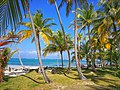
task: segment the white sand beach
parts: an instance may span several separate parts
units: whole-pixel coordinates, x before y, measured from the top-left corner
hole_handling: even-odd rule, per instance
[[[19,75],[24,75],[30,71],[28,70],[34,69],[38,69],[40,67],[38,66],[24,66],[24,67],[20,65],[9,65],[5,68],[4,75],[6,75],[12,77],[21,76]]]

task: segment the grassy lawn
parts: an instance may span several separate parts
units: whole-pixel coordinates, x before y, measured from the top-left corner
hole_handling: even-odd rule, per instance
[[[120,78],[119,78],[114,75],[116,71],[117,70],[103,69],[97,69],[97,72],[95,73],[91,72],[91,70],[83,70],[84,75],[89,79],[84,81],[78,79],[78,75],[77,74],[76,69],[72,69],[71,73],[70,74],[66,74],[66,76],[63,74],[51,74],[51,73],[47,71],[48,78],[49,77],[52,81],[52,83],[48,84],[44,83],[43,79],[41,74],[38,74],[35,70],[25,75],[12,78],[6,76],[5,79],[5,83],[4,81],[1,85],[0,83],[0,90],[120,90]],[[92,74],[94,74],[94,80],[90,79],[92,78]]]

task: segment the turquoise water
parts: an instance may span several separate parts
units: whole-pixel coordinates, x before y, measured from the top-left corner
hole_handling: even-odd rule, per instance
[[[42,59],[43,66],[47,66],[52,67],[57,66],[61,66],[61,60],[55,59]],[[39,66],[39,64],[38,59],[29,59],[23,58],[22,61],[24,65],[29,66]],[[17,58],[11,58],[8,63],[8,65],[20,65],[19,59]],[[64,60],[64,66],[68,66],[68,60]],[[87,61],[83,60],[80,62],[85,65],[87,63],[85,62]],[[72,64],[71,62],[71,66],[74,66],[72,67],[76,66],[74,61]]]

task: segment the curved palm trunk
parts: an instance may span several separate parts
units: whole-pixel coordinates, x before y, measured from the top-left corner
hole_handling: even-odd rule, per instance
[[[22,62],[22,60],[20,56],[19,50],[17,51],[18,55],[18,58],[22,67],[24,68],[24,66]],[[16,43],[14,42],[15,48],[18,49]],[[14,40],[13,38],[12,41],[14,41]],[[10,48],[12,45],[11,43],[11,45]]]
[[[86,78],[82,73],[81,69],[81,65],[78,59],[77,54],[77,38],[78,34],[76,26],[77,26],[77,20],[76,13],[77,5],[77,1],[75,0],[75,16],[74,29],[75,29],[74,32],[74,47],[75,55],[76,65],[78,73],[80,79],[85,80],[86,80]]]
[[[93,59],[92,50],[91,46],[90,47],[90,58],[92,62],[92,68],[94,72],[96,72],[95,65],[94,67],[95,60]],[[90,45],[91,45],[91,41],[90,34],[90,26],[88,24],[88,33],[89,41]]]
[[[63,58],[62,51],[60,51],[61,58],[62,62],[62,69],[64,65]]]
[[[66,71],[70,72],[70,66],[71,68],[70,59],[70,52],[69,51],[67,42],[65,32],[62,22],[62,21],[58,8],[56,1],[57,0],[54,0],[54,4],[56,9],[56,13],[57,13],[59,21],[62,31],[64,38],[65,45],[67,50],[69,62],[68,70]]]
[[[46,79],[50,82],[50,80],[46,74],[46,73],[43,67],[39,69],[42,69],[40,70],[44,75]],[[38,33],[37,37],[39,46],[40,54],[41,57],[41,48],[40,41],[40,37]],[[42,63],[42,62],[41,61],[41,63]]]
[[[17,51],[19,60],[22,67],[24,68],[24,66],[22,62],[22,60],[20,56],[19,50]],[[14,44],[16,48],[17,49],[18,49],[16,44],[14,42]]]
[[[32,27],[35,38],[36,48],[38,57],[39,63],[40,66],[39,66],[41,70],[41,72],[43,76],[46,83],[50,83],[50,81],[45,73],[44,69],[42,65],[41,52],[38,39],[37,38],[36,32],[34,24],[32,17],[32,16],[29,9],[28,8],[28,12],[30,16],[31,24],[32,22]]]

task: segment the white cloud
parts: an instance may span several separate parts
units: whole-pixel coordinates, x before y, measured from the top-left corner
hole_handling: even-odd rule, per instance
[[[37,54],[36,50],[32,51],[29,51],[26,53],[31,54]]]

